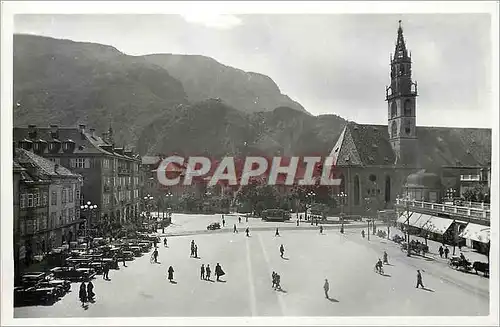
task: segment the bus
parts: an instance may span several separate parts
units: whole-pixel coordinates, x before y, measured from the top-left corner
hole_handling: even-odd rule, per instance
[[[289,211],[282,209],[267,209],[262,211],[262,219],[265,221],[286,221],[291,219],[291,215]]]

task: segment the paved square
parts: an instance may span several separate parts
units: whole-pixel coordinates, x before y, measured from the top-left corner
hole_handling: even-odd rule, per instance
[[[80,317],[211,316],[320,316],[453,315],[489,315],[489,280],[481,276],[454,271],[443,262],[415,257],[407,258],[395,243],[372,236],[371,242],[360,237],[360,229],[347,229],[344,236],[336,229],[325,230],[325,235],[320,235],[317,228],[308,230],[280,230],[281,237],[274,236],[274,223],[266,223],[273,231],[251,231],[251,237],[246,238],[242,227],[237,235],[230,232],[168,237],[168,249],[159,244],[159,264],[150,264],[150,254],[146,254],[116,271],[110,271],[111,281],[104,281],[100,275],[94,282],[97,301],[86,309],[82,308],[78,299],[78,284],[73,284],[71,293],[52,306],[43,306],[15,308],[15,317]],[[200,267],[202,263],[211,265],[212,271],[219,262],[226,273],[222,282],[200,280]],[[387,277],[374,273],[374,265],[385,249],[388,253],[390,265],[383,266]],[[283,292],[276,291],[271,288],[271,271],[280,273]],[[423,269],[423,283],[429,290],[416,289],[416,269]],[[190,258],[190,240],[197,242],[200,259]],[[331,300],[325,299],[323,292],[324,278],[329,279]],[[175,269],[174,278],[177,284],[170,284],[166,277],[167,270],[170,265]],[[204,226],[216,218],[211,216],[203,219],[192,217],[197,223]],[[285,259],[281,258],[279,252],[280,243],[285,246]],[[234,217],[228,217],[226,227],[232,229]]]

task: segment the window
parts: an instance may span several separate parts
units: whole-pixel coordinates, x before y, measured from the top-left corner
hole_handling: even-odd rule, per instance
[[[60,165],[60,158],[50,158],[48,159],[56,164]]]
[[[43,213],[41,217],[41,219],[39,225],[40,230],[44,230],[47,229],[47,214],[45,213]]]
[[[404,115],[407,116],[412,116],[412,105],[411,100],[407,99],[404,103]]]
[[[397,106],[396,101],[393,101],[391,105],[391,118],[393,118],[397,116]]]
[[[56,212],[52,212],[50,218],[49,224],[49,228],[55,228],[56,224]]]
[[[72,158],[74,159],[70,159],[70,167],[73,168],[90,168],[90,159],[86,158]]]
[[[391,125],[391,135],[393,138],[397,136],[397,124],[394,120]]]
[[[66,189],[62,189],[61,194],[62,203],[64,204],[67,203],[67,194]]]
[[[34,206],[34,198],[33,194],[29,193],[28,195],[27,193],[27,207],[31,208],[32,207]]]
[[[48,202],[48,193],[44,192],[43,191],[42,198],[43,196],[42,201],[42,206],[45,206],[43,207],[47,206]]]
[[[62,224],[66,224],[67,222],[67,210],[66,208],[62,210]]]
[[[57,193],[56,191],[52,191],[51,198],[51,205],[57,205]]]
[[[80,205],[80,188],[77,184],[75,194],[75,202],[78,204],[76,205]]]
[[[411,133],[411,122],[407,121],[406,123],[405,121],[405,133],[408,135],[412,134]]]
[[[74,210],[69,209],[68,211],[69,215],[69,222],[73,222],[74,220],[74,216],[75,218],[74,214],[75,214]]]
[[[69,202],[72,203],[73,203],[74,199],[73,198],[73,189],[72,187],[68,189],[69,197]]]
[[[358,176],[357,174],[354,178],[354,205],[359,205],[360,201],[360,181]]]
[[[26,204],[26,193],[25,195],[24,193],[20,195],[20,207],[21,209],[25,208]]]
[[[34,207],[36,207],[40,206],[40,194],[38,193],[34,193],[33,196]]]

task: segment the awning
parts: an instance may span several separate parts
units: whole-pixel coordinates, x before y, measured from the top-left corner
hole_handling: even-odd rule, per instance
[[[407,212],[403,212],[401,215],[396,221],[398,223],[406,224],[408,219]],[[410,218],[412,214],[414,214],[412,211],[410,214]]]
[[[433,216],[428,215],[424,214],[423,213],[415,224],[414,226],[418,228],[425,228],[425,225],[430,221]]]
[[[409,221],[408,222],[409,225],[414,227],[418,227],[417,224],[417,223],[422,215],[423,214],[417,213],[413,213],[410,217]]]
[[[431,217],[425,225],[425,230],[426,230],[432,233],[436,233],[442,235],[446,232],[453,222],[453,219],[442,218],[440,217],[431,216]]]
[[[490,227],[471,223],[469,223],[459,236],[465,238],[472,240],[484,243],[488,243],[490,240]]]

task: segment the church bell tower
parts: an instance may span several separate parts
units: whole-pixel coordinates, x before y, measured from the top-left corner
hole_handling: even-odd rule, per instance
[[[401,21],[399,21],[399,25],[395,51],[394,56],[391,55],[391,81],[390,86],[386,87],[386,100],[388,103],[388,128],[389,140],[396,156],[396,164],[410,167],[414,167],[418,166],[418,144],[416,130],[416,109],[417,83],[412,81],[411,66],[412,62],[411,57],[406,48]]]

